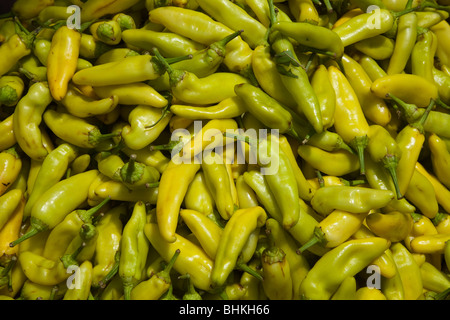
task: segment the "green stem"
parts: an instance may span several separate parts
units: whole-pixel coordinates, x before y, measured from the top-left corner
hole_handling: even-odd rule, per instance
[[[401,192],[399,187],[397,173],[398,157],[394,155],[387,155],[383,158],[382,162],[384,167],[389,173],[392,178],[394,185],[397,198],[399,200],[403,198],[403,196]]]
[[[40,220],[32,217],[31,220],[31,226],[29,231],[28,231],[23,235],[9,244],[10,247],[13,247],[22,242],[30,238],[43,231],[47,230],[47,225]]]
[[[239,263],[238,261],[237,265],[236,265],[239,270],[246,272],[253,276],[257,279],[261,281],[263,281],[263,278],[260,273],[255,270],[249,266],[245,263]]]
[[[327,242],[326,237],[324,233],[321,229],[320,227],[315,227],[313,234],[313,237],[301,246],[297,251],[298,254],[302,254],[304,251],[308,249],[314,245],[318,244],[324,247],[325,246]]]
[[[116,275],[119,269],[120,259],[120,251],[117,251],[114,258],[114,264],[112,268],[108,273],[103,279],[99,281],[99,285],[101,288],[105,288],[107,283]]]
[[[112,199],[108,196],[108,197],[101,201],[100,203],[93,207],[87,210],[80,210],[79,209],[78,214],[83,222],[88,223],[92,221],[92,217],[108,202]]]
[[[67,268],[72,265],[78,265],[78,261],[76,259],[79,254],[83,249],[86,245],[85,241],[84,243],[83,241],[80,246],[72,253],[63,255],[60,259],[63,264],[65,268]]]
[[[184,274],[186,275],[182,275],[177,278],[180,279],[186,279],[187,281],[187,290],[184,294],[182,299],[185,300],[202,300],[202,299],[201,295],[197,292],[191,280],[190,274],[188,273]]]
[[[351,141],[349,145],[355,150],[358,156],[360,164],[360,173],[361,175],[365,175],[364,151],[368,143],[368,139],[367,135],[363,136],[356,137]]]
[[[319,171],[321,170],[315,170],[318,180],[319,185],[321,188],[325,186],[323,176],[321,172]]]

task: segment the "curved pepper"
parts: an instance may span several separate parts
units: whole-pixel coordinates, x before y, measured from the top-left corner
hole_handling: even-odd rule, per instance
[[[389,248],[390,242],[382,238],[374,237],[362,239],[349,240],[327,252],[317,261],[308,273],[301,286],[302,295],[305,299],[316,300],[325,300],[329,299],[343,281],[350,276],[354,276],[364,268],[370,264],[373,260],[381,255],[385,250]]]
[[[96,197],[103,199],[109,197],[113,200],[131,202],[143,201],[147,202],[151,204],[156,204],[158,196],[158,190],[157,186],[153,185],[148,187],[149,188],[130,189],[121,182],[119,181],[108,180],[108,181],[99,182],[100,184],[96,186],[93,192]]]
[[[98,170],[90,170],[60,181],[48,189],[37,201],[33,207],[31,213],[31,229],[25,234],[18,239],[12,242],[9,246],[14,246],[27,239],[47,229],[52,229],[59,223],[72,211],[86,201],[88,190],[90,185],[99,173]]]
[[[202,247],[211,259],[215,259],[217,251],[218,245],[222,236],[223,229],[216,224],[212,219],[202,213],[194,210],[186,209],[182,209],[180,212],[180,216],[186,224],[196,237]]]
[[[434,234],[424,235],[418,236],[411,240],[411,243],[410,243],[412,251],[417,253],[432,254],[443,254],[445,249],[446,242],[450,241],[450,234],[441,234]]]
[[[450,193],[449,189],[444,186],[439,180],[436,176],[430,173],[425,169],[421,163],[417,162],[415,165],[415,168],[430,181],[433,187],[435,192],[436,198],[440,206],[447,212],[449,212],[450,208],[450,202],[449,197]]]
[[[131,294],[132,290],[138,283],[142,281],[145,271],[145,266],[149,249],[149,241],[144,233],[144,227],[146,224],[146,207],[144,202],[140,201],[135,203],[132,214],[124,227],[122,235],[119,265],[119,274],[122,279],[124,288],[124,296],[125,300],[131,299]]]
[[[362,213],[381,208],[387,205],[396,196],[391,190],[379,190],[365,187],[351,186],[329,186],[320,188],[316,191],[311,201],[312,208],[322,215],[328,215],[335,209],[347,211],[353,213]]]
[[[167,264],[165,268],[152,276],[150,279],[140,282],[137,286],[133,288],[130,298],[132,300],[156,300],[160,299],[163,294],[168,290],[172,283],[170,273],[173,266],[180,253],[179,249],[175,251],[173,256]]]
[[[338,150],[329,152],[317,147],[310,145],[300,145],[297,150],[299,156],[316,169],[326,174],[336,176],[340,176],[360,170],[360,166],[358,156],[346,150]]]
[[[252,71],[259,85],[265,92],[278,101],[289,107],[295,107],[296,103],[292,96],[283,84],[281,80],[281,76],[278,70],[277,65],[272,56],[270,44],[266,43],[258,46],[254,49],[252,56]]]
[[[121,135],[126,146],[134,150],[138,150],[144,148],[157,139],[160,134],[167,126],[173,114],[171,112],[167,113],[165,108],[158,108],[146,105],[138,105],[132,109],[132,110],[128,116],[128,120],[129,124],[125,125],[122,129]]]
[[[293,289],[292,286],[291,269],[289,263],[283,250],[275,245],[263,250],[261,258],[262,262],[263,277],[262,286],[267,297],[272,300],[292,300]]]
[[[171,105],[170,110],[172,113],[181,117],[188,119],[196,120],[225,119],[234,118],[239,116],[245,112],[246,108],[244,103],[241,98],[234,96],[225,99],[216,104],[209,106],[204,106],[176,104]]]
[[[30,158],[42,161],[49,151],[43,144],[43,132],[40,127],[42,120],[42,116],[45,110],[52,100],[49,88],[47,82],[38,82],[30,86],[27,93],[18,103],[14,110],[13,124],[13,128],[15,136],[19,145],[22,149]]]
[[[100,98],[105,99],[113,97],[118,97],[118,103],[124,105],[147,105],[159,108],[165,107],[168,103],[167,99],[154,89],[146,83],[140,82],[125,84],[120,85],[102,86],[94,86],[93,89],[94,91]]]
[[[394,96],[403,101],[414,104],[419,107],[427,107],[431,99],[438,99],[438,90],[436,85],[423,77],[413,74],[401,73],[403,74],[392,74],[376,79],[371,86],[371,91],[377,96],[383,99],[388,99]]]
[[[437,135],[432,133],[428,138],[428,145],[430,149],[431,153],[431,158],[433,170],[434,173],[441,183],[445,185],[448,189],[450,186],[450,154],[448,150],[444,141]]]
[[[233,186],[231,184],[230,177],[223,158],[217,154],[209,153],[203,156],[203,160],[201,164],[202,171],[204,175],[206,185],[211,193],[218,211],[223,219],[228,220],[235,213],[235,202],[233,198],[232,191]]]
[[[77,285],[72,288],[68,288],[68,289],[64,295],[63,300],[88,300],[91,293],[92,275],[92,261],[87,260],[80,264],[79,269],[77,269]]]
[[[422,174],[416,169],[415,169],[412,175],[408,186],[405,193],[405,196],[421,213],[430,218],[432,218],[437,214],[439,210],[439,206],[434,188],[432,184],[427,177]]]
[[[14,145],[13,147],[7,149],[0,152],[0,162],[1,160],[0,169],[0,196],[2,196],[15,181],[18,177],[21,169],[23,161],[19,154],[16,150],[17,149]]]
[[[151,244],[165,261],[169,261],[174,254],[176,250],[180,250],[180,254],[175,262],[173,267],[178,273],[183,274],[189,273],[191,280],[195,287],[201,290],[209,291],[212,287],[211,278],[211,273],[215,262],[206,254],[204,250],[192,242],[177,233],[175,242],[168,242],[163,238],[161,236],[158,225],[154,223],[147,223],[145,226],[144,231]]]
[[[19,253],[18,247],[10,248],[9,243],[19,238],[22,224],[23,216],[23,211],[25,204],[26,200],[21,191],[16,189],[20,195],[19,201],[15,207],[10,213],[8,218],[2,225],[0,229],[0,265],[6,265],[10,263],[15,259]]]
[[[77,61],[79,56],[79,51],[81,39],[81,35],[77,30],[68,28],[67,26],[59,27],[52,38],[52,43],[47,62],[47,75],[50,92],[55,100],[60,101],[66,94],[68,84],[76,72]]]
[[[214,286],[222,286],[225,282],[227,278],[236,266],[237,259],[249,236],[256,228],[261,227],[265,223],[267,216],[264,209],[258,206],[258,207],[239,209],[232,215],[225,226],[221,239],[219,243],[211,276],[211,280]]]
[[[384,238],[392,242],[397,242],[401,241],[405,239],[412,229],[413,225],[413,221],[411,217],[410,213],[405,213],[397,211],[391,211],[393,212],[383,213],[375,212],[371,213],[367,216],[366,221],[367,225],[372,232],[376,235],[380,237]]]
[[[37,174],[35,183],[34,183],[33,188],[28,194],[27,202],[25,206],[24,216],[27,217],[31,215],[32,208],[45,191],[62,179],[64,175],[67,171],[71,162],[79,155],[79,151],[77,147],[67,143],[63,143],[50,152],[44,159],[40,168]]]
[[[59,112],[53,109],[49,109],[44,112],[43,117],[45,123],[54,134],[65,141],[82,148],[95,148],[100,142],[116,137],[119,133],[114,133],[102,134],[97,126],[90,123],[89,119],[85,118],[80,118],[65,112]]]
[[[298,249],[300,253],[302,253],[313,245],[317,243],[322,246],[328,248],[333,248],[345,242],[360,228],[364,220],[368,216],[368,212],[353,213],[341,210],[334,210],[320,221],[318,226],[315,228],[313,237]]]
[[[344,45],[339,35],[335,32],[327,28],[305,22],[296,22],[278,21],[271,26],[272,30],[281,32],[283,34],[297,41],[299,45],[309,48],[313,48],[327,53],[337,60],[342,58],[344,51]]]
[[[105,98],[99,100],[95,100],[85,95],[78,89],[69,83],[66,95],[62,98],[61,102],[69,113],[73,115],[81,118],[85,118],[97,115],[101,115],[110,112],[116,108],[119,103],[119,97],[115,95],[111,95]]]
[[[282,133],[286,133],[299,139],[298,135],[292,124],[293,118],[289,111],[284,108],[279,102],[267,94],[262,89],[247,83],[243,83],[235,86],[234,90],[237,96],[243,100],[247,111],[269,128],[278,129]]]
[[[350,276],[352,277],[348,277],[342,281],[335,293],[332,295],[331,300],[355,300],[357,288],[356,290],[356,280],[354,276]]]
[[[187,190],[195,175],[200,168],[200,164],[192,163],[183,163],[177,164],[171,160],[161,176],[156,206],[158,226],[161,233],[161,237],[167,241],[173,243],[176,239],[175,233],[181,204],[186,194]]]
[[[213,2],[201,0],[197,2],[203,10],[216,20],[222,23],[235,31],[240,30],[245,30],[242,34],[243,39],[254,49],[264,37],[267,29],[257,20],[252,17],[243,9],[237,5],[226,0],[221,0]]]
[[[336,94],[336,100],[335,119],[334,126],[337,132],[343,139],[347,143],[357,152],[360,164],[360,173],[365,174],[364,161],[364,149],[367,147],[369,126],[368,124],[357,96],[350,83],[342,72],[337,68],[331,65],[328,69],[331,82]]]
[[[122,31],[122,40],[129,46],[151,51],[155,47],[160,51],[163,56],[171,58],[193,54],[201,50],[205,49],[205,45],[192,40],[182,35],[172,32],[167,32],[144,29],[131,29]]]
[[[428,30],[418,35],[416,42],[411,53],[411,73],[422,77],[434,83],[433,69],[434,67],[434,58],[436,53],[437,47],[437,37],[432,31]]]
[[[121,12],[125,10],[130,8],[138,2],[137,0],[116,1],[110,0],[106,1],[96,0],[89,0],[83,3],[81,16],[82,22],[91,21],[95,19],[101,18],[102,16],[111,14],[113,15]]]
[[[412,12],[404,15],[398,18],[398,28],[395,42],[394,46],[394,50],[390,58],[387,70],[386,71],[388,75],[395,74],[400,74],[404,69],[414,47],[416,41],[417,35],[417,28],[418,18],[416,12]]]
[[[23,193],[21,190],[17,189],[13,189],[0,196],[0,207],[1,211],[0,220],[0,230],[9,220],[13,214],[15,209],[16,209],[20,202]]]
[[[24,90],[24,82],[19,76],[15,75],[5,75],[0,78],[0,105],[7,106],[15,106],[21,98]]]
[[[361,65],[349,56],[345,54],[342,59],[342,63],[344,67],[345,75],[354,90],[357,97],[360,102],[362,110],[367,119],[381,126],[386,126],[390,121],[392,116],[388,107],[383,99],[375,95],[371,90],[372,81]]]
[[[361,40],[355,43],[354,46],[358,51],[371,57],[377,60],[384,60],[390,58],[394,50],[394,40],[384,35],[376,35],[376,36],[366,39]]]
[[[401,150],[396,141],[384,127],[379,125],[369,125],[367,151],[374,162],[381,162],[383,166],[389,173],[393,181],[397,197],[397,199],[401,199],[403,195],[400,191],[397,176],[397,171],[398,163],[402,155]]]
[[[17,140],[14,134],[13,125],[13,115],[10,115],[0,122],[0,150],[5,150],[13,146],[17,143]]]
[[[334,122],[334,113],[336,105],[336,96],[330,81],[327,68],[324,64],[320,64],[315,70],[311,78],[311,84],[316,95],[319,101],[321,107],[321,111],[323,126],[324,130],[328,129],[333,126]]]
[[[389,10],[383,9],[378,9],[371,12],[357,15],[333,29],[342,40],[344,48],[361,40],[385,33],[391,29],[394,23],[394,16]]]
[[[420,267],[421,275],[424,289],[427,289],[439,293],[446,291],[450,288],[450,281],[448,277],[445,273],[438,269],[429,262],[424,262]]]
[[[405,246],[398,241],[391,246],[392,256],[397,266],[398,270],[403,286],[404,292],[404,296],[405,300],[415,300],[422,294],[423,286],[420,269],[413,257],[411,253],[407,250]]]
[[[79,85],[104,86],[125,84],[144,81],[159,78],[166,70],[152,55],[139,55],[137,56],[130,56],[117,61],[102,64],[78,71],[74,74],[72,80],[74,84]]]
[[[156,23],[161,24],[173,32],[187,37],[202,44],[207,45],[220,40],[226,36],[233,33],[233,30],[227,27],[223,24],[215,20],[205,13],[199,11],[186,9],[173,6],[167,6],[154,9],[149,12],[149,21]],[[226,46],[226,54],[224,59],[224,63],[230,71],[245,74],[251,67],[251,61],[253,52],[248,43],[239,36],[231,41]],[[201,32],[201,30],[208,30],[208,32]],[[241,31],[241,28],[236,29]]]

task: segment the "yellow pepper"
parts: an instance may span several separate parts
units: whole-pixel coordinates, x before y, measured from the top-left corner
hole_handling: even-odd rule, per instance
[[[55,33],[52,39],[52,43],[47,62],[47,77],[50,90],[52,96],[55,100],[60,101],[64,98],[67,92],[68,83],[76,72],[79,55],[81,36],[79,31],[70,28],[66,26],[61,26]]]

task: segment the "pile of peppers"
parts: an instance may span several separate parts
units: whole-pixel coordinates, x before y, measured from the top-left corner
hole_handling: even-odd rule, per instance
[[[0,298],[14,300],[447,300],[450,292],[450,6],[448,0],[18,0],[0,19]]]

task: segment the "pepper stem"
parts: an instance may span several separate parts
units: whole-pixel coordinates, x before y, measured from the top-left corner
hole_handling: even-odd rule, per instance
[[[400,106],[405,115],[405,117],[408,123],[411,123],[417,120],[421,117],[422,113],[420,112],[424,109],[418,107],[414,104],[409,104],[400,99],[394,95],[389,93],[387,97],[391,99],[395,102],[394,105],[396,106]]]
[[[13,247],[22,242],[47,229],[46,225],[38,219],[32,217],[31,220],[31,226],[29,230],[23,235],[9,244],[10,247]]]
[[[360,173],[361,175],[365,175],[364,151],[368,143],[368,136],[366,135],[364,136],[359,136],[354,138],[349,144],[356,152],[358,156],[360,164]]]
[[[187,281],[187,290],[183,296],[183,300],[202,300],[202,299],[201,295],[197,292],[191,280],[190,274],[188,273],[185,274],[180,276],[179,275],[178,279],[186,279]]]
[[[93,207],[87,210],[82,210],[78,211],[78,214],[83,222],[88,223],[92,221],[92,217],[108,202],[112,199],[111,198],[109,195],[108,197],[101,201],[100,203]]]
[[[89,143],[95,146],[101,142],[106,140],[120,136],[122,134],[119,132],[115,132],[103,134],[98,130],[97,130],[93,129],[95,130],[90,131],[88,135]]]
[[[156,67],[168,72],[169,78],[169,82],[171,87],[173,87],[177,85],[183,78],[187,72],[187,71],[175,69],[171,67],[167,59],[162,56],[157,48],[153,48],[152,53],[154,55],[152,59],[152,64],[153,62],[156,66]],[[172,59],[172,63],[177,62],[173,60]],[[177,60],[180,61],[182,60]]]
[[[227,44],[232,40],[237,37],[241,35],[241,33],[245,30],[239,30],[235,32],[234,32],[220,40],[211,44],[210,47],[211,48],[216,51],[223,52],[224,52],[226,44]]]
[[[238,266],[236,267],[242,271],[246,272],[253,276],[257,279],[261,281],[263,281],[263,278],[261,274],[246,264],[247,263],[238,262],[236,266]]]
[[[325,233],[322,231],[320,227],[315,227],[312,238],[305,243],[297,250],[297,254],[301,254],[306,250],[313,246],[313,245],[318,244],[324,247],[328,241],[326,239]]]
[[[177,249],[168,263],[163,270],[159,271],[155,276],[161,279],[167,283],[167,284],[171,282],[170,273],[176,260],[181,252],[180,249]]]
[[[424,124],[430,112],[434,107],[436,104],[435,100],[431,99],[429,104],[422,115],[419,120],[409,125],[417,129],[422,133],[424,132]]]
[[[83,241],[79,247],[72,253],[63,255],[60,259],[63,264],[65,268],[67,268],[72,265],[78,265],[78,263],[76,259],[79,254],[83,249],[86,245],[86,242]]]
[[[446,299],[449,294],[450,296],[450,288],[447,289],[437,294],[433,297],[435,301],[436,300],[442,300]]]
[[[397,199],[399,200],[403,198],[398,182],[397,173],[398,157],[393,155],[386,155],[382,160],[383,165],[386,170],[387,170],[392,178],[394,185],[396,193]]]

